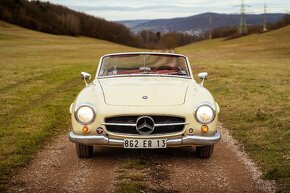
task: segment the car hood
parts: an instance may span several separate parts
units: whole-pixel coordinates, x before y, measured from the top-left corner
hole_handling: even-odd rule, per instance
[[[104,96],[105,103],[109,105],[128,106],[165,106],[180,105],[184,104],[187,90],[191,79],[176,78],[168,77],[119,77],[115,78],[111,78],[101,79],[98,80],[102,88]]]

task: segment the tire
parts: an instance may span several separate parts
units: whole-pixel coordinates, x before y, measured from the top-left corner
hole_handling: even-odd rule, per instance
[[[93,146],[85,145],[76,143],[76,151],[78,158],[92,158],[93,156]]]
[[[198,156],[199,157],[204,159],[206,158],[210,158],[212,154],[214,149],[214,145],[209,145],[205,146],[197,146],[196,148],[196,152]]]

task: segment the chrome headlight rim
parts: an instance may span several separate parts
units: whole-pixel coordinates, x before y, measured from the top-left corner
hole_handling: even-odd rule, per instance
[[[195,120],[199,123],[205,125],[203,124],[208,124],[212,123],[215,119],[216,115],[216,111],[211,104],[205,103],[203,103],[199,105],[196,109],[194,114]],[[211,120],[207,122],[203,122],[198,119],[197,114],[199,108],[204,107],[202,106],[206,106],[208,107],[212,110],[213,114],[212,118]]]
[[[82,103],[78,105],[77,106],[75,109],[74,115],[76,120],[77,120],[77,122],[83,125],[88,125],[94,122],[94,121],[96,117],[96,112],[94,106],[88,103]],[[83,107],[88,107],[92,110],[93,114],[93,118],[90,121],[86,122],[81,121],[78,117],[78,111]]]

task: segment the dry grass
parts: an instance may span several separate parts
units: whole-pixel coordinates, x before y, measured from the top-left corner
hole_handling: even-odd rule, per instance
[[[4,189],[7,182],[14,169],[27,163],[44,142],[57,133],[64,133],[69,126],[70,122],[68,112],[69,105],[84,84],[79,77],[79,71],[86,71],[94,75],[98,62],[98,58],[105,53],[132,51],[135,49],[98,40],[81,37],[56,36],[27,30],[0,22],[0,153],[0,191]],[[290,189],[290,164],[290,75],[290,27],[259,35],[254,35],[230,41],[214,40],[197,43],[177,49],[177,52],[190,56],[195,75],[201,71],[208,71],[210,75],[206,85],[213,93],[221,107],[221,120],[226,127],[230,128],[235,138],[244,144],[246,150],[255,161],[262,167],[264,178],[277,180],[282,190]],[[130,189],[140,190],[140,184],[124,184],[122,190],[126,191]],[[126,161],[127,166],[140,166],[139,162]]]
[[[48,141],[49,137],[57,133],[65,133],[70,124],[70,119],[68,109],[70,104],[84,84],[79,75],[80,71],[86,71],[90,73],[94,76],[98,62],[99,57],[107,53],[127,51],[134,51],[135,49],[99,40],[81,37],[55,36],[28,30],[5,23],[0,21],[0,124],[0,191],[4,189],[11,174],[14,169],[27,163],[31,159],[33,155],[42,145],[44,141]]]
[[[234,137],[244,145],[246,150],[262,169],[264,178],[277,180],[281,190],[290,190],[290,35],[290,25],[288,27],[264,34],[256,35],[252,35],[234,40],[226,41],[219,39],[205,41],[178,48],[177,52],[189,56],[195,76],[198,72],[205,71],[209,71],[209,78],[205,85],[213,94],[221,107],[221,113],[220,117],[221,121],[226,127],[230,129]]]

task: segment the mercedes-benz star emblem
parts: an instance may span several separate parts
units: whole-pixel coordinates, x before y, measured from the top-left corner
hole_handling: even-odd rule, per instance
[[[152,133],[154,131],[155,125],[153,118],[148,116],[141,116],[143,117],[139,117],[136,122],[136,129],[139,134],[144,135],[148,135]]]

